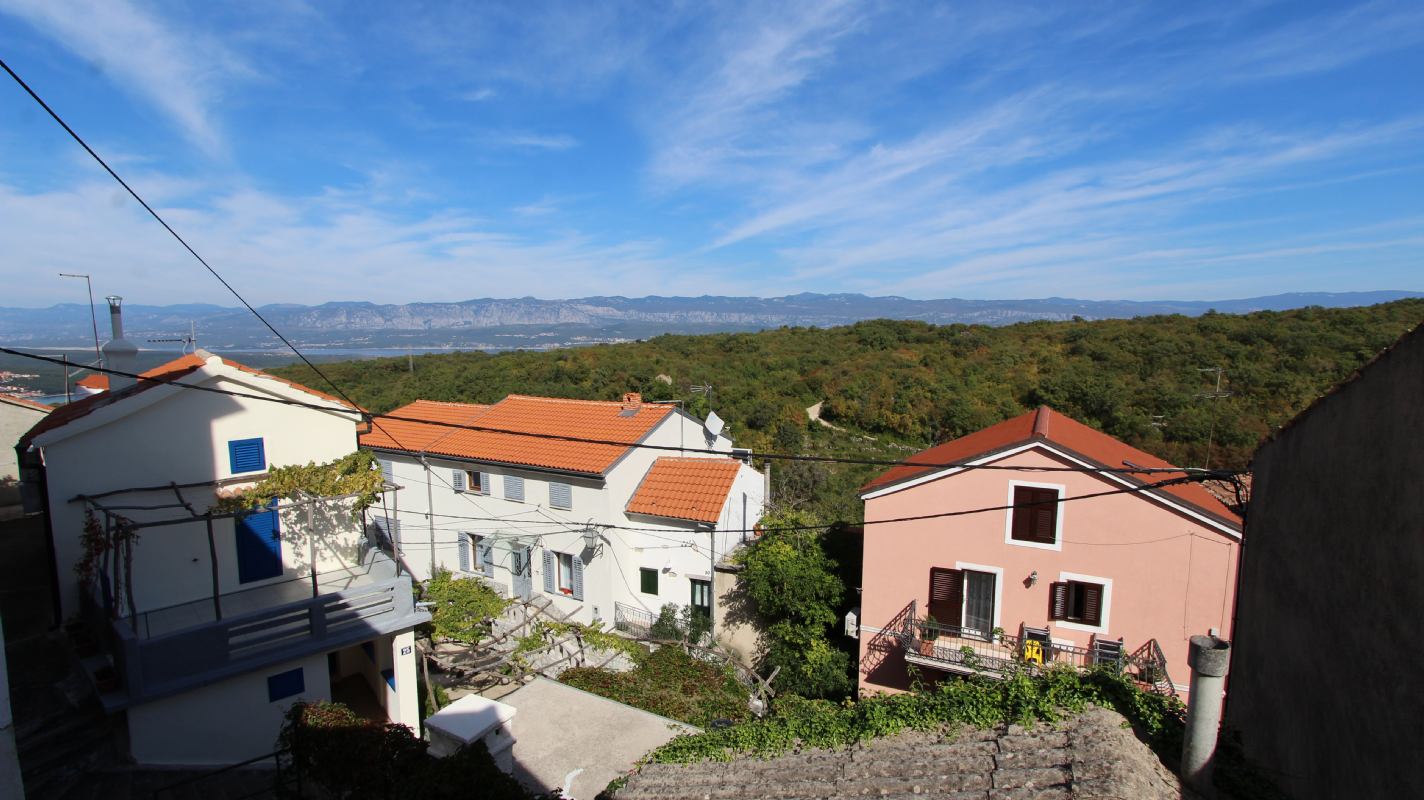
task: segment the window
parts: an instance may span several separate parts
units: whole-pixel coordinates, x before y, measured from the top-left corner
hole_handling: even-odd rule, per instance
[[[566,483],[549,482],[549,504],[551,508],[570,510],[572,509],[572,492],[571,485]]]
[[[573,595],[573,555],[565,553],[557,553],[557,587],[560,592],[569,595]]]
[[[506,475],[503,480],[504,486],[504,495],[506,500],[517,502],[524,502],[524,481],[521,477]]]
[[[301,694],[305,689],[303,668],[298,668],[267,677],[269,702],[273,702]]]
[[[658,570],[649,568],[640,568],[640,589],[642,593],[653,595],[659,594],[658,585],[659,574]]]
[[[584,565],[580,557],[571,554],[545,550],[543,555],[544,575],[544,590],[549,593],[555,593],[571,597],[576,600],[582,600],[584,592],[583,581]]]
[[[1050,615],[1051,619],[1091,626],[1103,626],[1103,614],[1105,586],[1102,584],[1073,580],[1052,583],[1050,595],[1051,602]]]
[[[1061,488],[1024,485],[1012,485],[1009,531],[1009,540],[1013,542],[1054,548],[1058,547],[1059,500],[1062,492]]]
[[[383,480],[389,483],[394,483],[393,468],[393,462],[382,458],[379,462]]]
[[[468,492],[489,495],[490,489],[489,475],[480,471],[466,470],[452,470],[452,485],[454,490],[458,492]]]
[[[266,470],[265,450],[264,442],[261,437],[229,441],[230,472],[235,475],[245,473],[262,472]]]
[[[940,626],[956,630],[960,636],[988,639],[996,623],[996,613],[1000,569],[992,567],[977,569],[960,568],[952,569],[935,567],[930,569],[930,579],[928,612]]]

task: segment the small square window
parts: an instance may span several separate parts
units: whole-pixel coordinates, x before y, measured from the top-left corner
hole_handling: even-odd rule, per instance
[[[1014,490],[1011,529],[1011,540],[1049,546],[1056,544],[1058,505],[1060,494],[1057,489],[1025,486],[1016,486]]]
[[[274,702],[300,694],[305,691],[303,670],[301,667],[267,677],[269,702]]]
[[[266,470],[265,449],[263,438],[257,437],[248,439],[229,441],[230,472],[235,475],[245,473],[262,472]]]
[[[477,471],[468,470],[464,472],[466,480],[465,483],[467,491],[480,494],[488,494],[489,490],[489,480],[487,474]]]
[[[550,507],[555,509],[572,510],[572,488],[570,484],[557,482],[549,482]]]
[[[659,576],[658,570],[649,568],[640,568],[640,588],[642,593],[653,595],[659,594],[658,582]]]
[[[1052,583],[1050,598],[1051,602],[1050,615],[1052,619],[1094,626],[1101,625],[1103,607],[1104,585],[1096,583],[1071,580]]]
[[[507,475],[504,478],[504,495],[506,500],[514,502],[524,502],[524,481],[522,477]]]

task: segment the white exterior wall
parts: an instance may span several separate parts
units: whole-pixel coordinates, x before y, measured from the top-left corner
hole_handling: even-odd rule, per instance
[[[348,454],[356,447],[354,416],[172,387],[155,387],[136,396],[129,402],[154,401],[131,413],[51,443],[44,443],[51,434],[63,434],[91,419],[106,419],[103,413],[127,406],[123,403],[101,409],[40,438],[46,470],[63,616],[77,614],[78,586],[72,568],[81,559],[84,503],[70,501],[76,496],[134,487],[233,479],[229,466],[228,441],[262,436],[268,467],[329,461]],[[212,594],[206,531],[201,524],[144,529],[135,550],[135,584],[140,610],[185,602]],[[224,592],[236,587],[236,560],[231,520],[216,523],[219,562],[225,566]],[[261,391],[275,381],[242,375],[241,379],[218,375],[201,384],[251,393]],[[109,503],[142,505],[175,501],[172,491],[116,496]],[[211,488],[183,489],[183,495],[200,514],[216,500]],[[132,520],[169,519],[186,512],[179,508],[152,512],[126,511]],[[330,557],[350,547],[329,541]],[[288,565],[292,574],[300,574],[296,562]],[[296,551],[284,545],[284,559]],[[315,399],[301,392],[303,400]]]
[[[127,711],[131,752],[136,762],[151,765],[223,765],[242,761],[275,751],[283,715],[297,701],[330,700],[330,688],[326,654],[317,654],[301,659],[274,665],[231,679],[131,708]],[[269,700],[267,677],[299,667],[303,669],[305,689],[302,693],[273,702]]]
[[[418,579],[425,579],[431,571],[431,516],[426,514],[432,503],[435,567],[459,573],[458,538],[461,531],[507,541],[515,536],[533,539],[532,591],[548,597],[560,613],[575,612],[577,622],[613,621],[615,601],[656,613],[663,603],[688,604],[691,598],[690,576],[710,580],[712,569],[709,527],[683,521],[625,514],[624,509],[655,459],[679,455],[677,451],[633,448],[600,479],[477,464],[433,456],[427,457],[431,475],[414,454],[379,452],[378,457],[391,463],[399,497],[388,495],[385,510],[399,510],[401,547],[407,565]],[[741,529],[759,521],[764,504],[764,480],[759,472],[743,464],[722,513],[718,529]],[[671,447],[710,448],[729,453],[733,442],[723,435],[709,441],[699,421],[673,412],[646,437],[643,443]],[[544,550],[580,555],[584,561],[584,596],[582,600],[544,591],[543,554]],[[453,469],[483,471],[491,476],[489,496],[451,489]],[[582,525],[589,523],[655,529],[644,535],[629,530],[604,530],[598,548],[585,551]],[[510,550],[496,545],[494,583],[507,593],[513,588]],[[572,485],[572,510],[550,508],[548,486],[551,481]],[[641,594],[639,568],[672,569],[660,575],[658,596]],[[525,501],[521,503],[505,499],[503,475],[524,477]],[[741,533],[719,533],[716,545],[717,561],[742,540]],[[470,547],[471,570],[480,571],[476,549]],[[747,496],[747,525],[742,522],[742,494]],[[503,521],[457,519],[461,516],[508,519]]]
[[[46,412],[0,399],[0,479],[9,478],[19,479],[18,462],[15,447],[21,436],[45,416]]]
[[[0,399],[0,506],[18,504],[22,501],[18,485],[19,475],[18,460],[15,446],[21,436],[45,416],[46,412]],[[7,480],[16,482],[7,484]]]

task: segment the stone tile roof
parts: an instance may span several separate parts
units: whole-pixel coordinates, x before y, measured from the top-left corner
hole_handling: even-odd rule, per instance
[[[1124,718],[1110,710],[1092,708],[1058,725],[1040,725],[1030,730],[1015,726],[985,731],[966,729],[953,736],[924,733],[908,733],[867,742],[841,750],[813,749],[774,758],[688,764],[652,764],[644,767],[613,795],[618,800],[688,799],[715,800],[751,797],[772,797],[787,800],[864,797],[905,798],[943,797],[961,799],[1055,798],[1163,800],[1185,796],[1179,781],[1127,727]]]
[[[920,452],[906,460],[915,462],[954,463],[970,461],[1037,441],[1056,446],[1099,466],[1116,469],[1132,466],[1151,468],[1170,468],[1174,465],[1047,407],[1043,406],[1035,410]],[[1242,521],[1240,517],[1198,483],[1186,483],[1154,489],[1241,531]],[[862,494],[882,489],[938,471],[941,467],[901,465],[891,468],[861,487]],[[1181,477],[1186,473],[1168,473],[1124,476],[1131,480],[1146,483]]]
[[[444,432],[440,437],[413,436],[409,443],[398,431],[393,439],[376,428],[360,437],[361,445],[497,463],[528,466],[594,475],[602,474],[673,411],[672,406],[643,403],[635,397],[626,402],[578,400],[511,395],[488,407],[466,405],[472,416],[459,424],[475,425],[479,430],[458,429],[445,426],[425,426]],[[432,404],[416,408],[420,401],[390,413],[396,417],[406,417],[411,423],[447,421],[437,418],[447,411],[436,408],[462,404]],[[388,416],[379,420],[379,426],[389,428],[393,421]],[[565,437],[596,441],[569,441]],[[399,425],[408,420],[394,420]]]
[[[728,496],[742,462],[728,458],[695,458],[661,457],[654,462],[626,506],[626,511],[633,513],[710,523],[717,523]]]

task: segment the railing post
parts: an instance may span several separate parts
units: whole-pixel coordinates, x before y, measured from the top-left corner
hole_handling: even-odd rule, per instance
[[[327,634],[327,620],[326,620],[324,603],[317,601],[312,601],[309,607],[309,620],[312,638],[317,640],[324,639]]]

